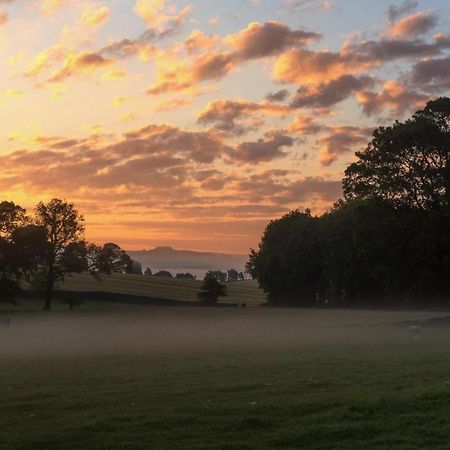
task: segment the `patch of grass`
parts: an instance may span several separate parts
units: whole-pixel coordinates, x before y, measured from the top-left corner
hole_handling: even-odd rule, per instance
[[[127,303],[126,296],[130,296],[130,301],[134,301],[132,297],[181,301],[186,302],[198,302],[198,294],[202,282],[198,280],[187,280],[149,276],[143,276],[128,274],[122,274],[102,275],[99,281],[88,273],[69,275],[59,288],[62,292],[66,291],[80,293],[80,299],[83,292],[92,293],[120,294],[123,298],[123,303]],[[245,303],[250,306],[258,306],[266,302],[266,296],[254,279],[227,283],[228,296],[221,299],[219,303],[236,304]],[[17,308],[9,304],[0,304],[0,311],[25,310],[38,310],[42,308],[41,301],[21,299]],[[105,309],[104,302],[98,302],[89,300],[80,306],[84,309]],[[58,306],[55,300],[55,309],[67,309],[67,305]],[[56,292],[55,297],[59,296]]]
[[[423,339],[413,342],[407,334],[407,326],[398,321],[430,317],[429,313],[348,311],[341,317],[338,311],[304,311],[248,310],[231,319],[221,310],[184,310],[179,318],[176,309],[160,311],[140,313],[142,323],[148,323],[148,334],[155,328],[159,315],[175,322],[174,331],[183,323],[189,322],[195,330],[201,328],[204,318],[210,321],[206,336],[226,322],[220,332],[231,329],[236,340],[220,346],[213,341],[206,347],[186,346],[186,336],[181,336],[168,348],[158,350],[150,346],[133,353],[130,349],[156,334],[131,335],[134,321],[120,334],[131,339],[129,348],[118,348],[113,341],[109,352],[79,353],[71,351],[69,338],[62,334],[60,338],[67,347],[66,352],[44,356],[38,351],[25,356],[7,354],[3,349],[11,339],[27,334],[26,324],[44,320],[40,314],[16,320],[22,329],[1,332],[0,365],[1,430],[0,449],[45,450],[118,449],[369,449],[446,449],[450,432],[450,329],[427,329]],[[100,326],[96,314],[77,312],[74,317],[80,323],[74,332]],[[69,314],[55,313],[38,332],[66,320]],[[49,332],[48,341],[43,341],[42,348],[49,347],[57,335]],[[109,325],[94,338],[109,339]],[[123,318],[122,311],[111,311],[111,317]],[[264,333],[269,333],[274,341],[264,341]],[[76,340],[83,336],[71,335],[70,339]],[[247,345],[238,345],[245,337]],[[62,322],[66,328],[72,322]]]

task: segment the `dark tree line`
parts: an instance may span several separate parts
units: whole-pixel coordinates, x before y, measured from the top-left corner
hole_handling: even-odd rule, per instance
[[[396,122],[390,127],[380,127],[373,133],[373,138],[365,150],[356,153],[357,160],[347,168],[343,181],[344,198],[336,203],[332,210],[318,217],[296,210],[269,224],[262,237],[258,250],[251,251],[247,268],[267,292],[273,304],[313,305],[320,303],[340,305],[345,304],[415,302],[450,301],[450,98],[438,98],[404,122]]]
[[[0,202],[0,301],[14,303],[21,290],[24,283],[29,283],[35,291],[42,292],[45,298],[44,309],[51,309],[56,283],[63,281],[65,276],[75,273],[88,272],[99,279],[100,274],[123,273],[132,273],[137,270],[135,262],[116,244],[110,243],[100,246],[86,242],[83,236],[85,227],[83,216],[79,214],[74,205],[58,199],[54,199],[46,203],[39,203],[31,216],[24,208],[7,201]]]

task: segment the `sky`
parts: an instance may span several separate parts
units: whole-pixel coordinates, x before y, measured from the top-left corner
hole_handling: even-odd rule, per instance
[[[159,246],[243,254],[256,246],[267,223],[291,210],[309,208],[316,214],[324,213],[341,195],[341,178],[346,167],[367,144],[375,127],[406,118],[433,98],[450,93],[450,1],[315,0],[0,0],[0,200],[11,200],[31,210],[38,201],[59,197],[74,203],[85,216],[88,240],[101,244],[112,240],[126,249],[144,249]]]

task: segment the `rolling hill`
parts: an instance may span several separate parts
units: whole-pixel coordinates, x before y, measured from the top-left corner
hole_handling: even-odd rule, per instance
[[[248,257],[245,255],[240,255],[217,253],[200,252],[188,250],[177,250],[171,247],[158,247],[152,250],[132,251],[126,251],[130,256],[141,263],[144,269],[148,267],[154,270],[168,270],[174,273],[188,271],[201,278],[205,272],[210,269],[215,270],[227,270],[232,268],[239,271],[243,271]]]

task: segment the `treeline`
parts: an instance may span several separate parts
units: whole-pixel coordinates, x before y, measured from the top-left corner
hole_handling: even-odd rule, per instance
[[[427,304],[450,301],[450,98],[440,98],[429,103],[405,122],[395,122],[391,127],[378,127],[366,149],[356,153],[357,160],[347,168],[343,181],[344,198],[337,202],[332,210],[320,216],[314,216],[307,210],[303,212],[296,210],[269,224],[263,235],[257,251],[251,250],[248,269],[268,294],[272,304],[286,304],[306,306],[325,304],[338,306],[367,304],[378,305],[396,304],[406,302]]]
[[[0,301],[14,303],[21,290],[24,283],[29,283],[34,291],[44,293],[44,309],[51,309],[56,284],[72,273],[89,272],[99,279],[100,274],[121,273],[135,273],[143,270],[116,244],[110,243],[100,246],[86,242],[83,236],[85,228],[84,220],[73,204],[58,199],[54,199],[46,203],[39,203],[31,214],[18,205],[7,201],[0,202]]]

